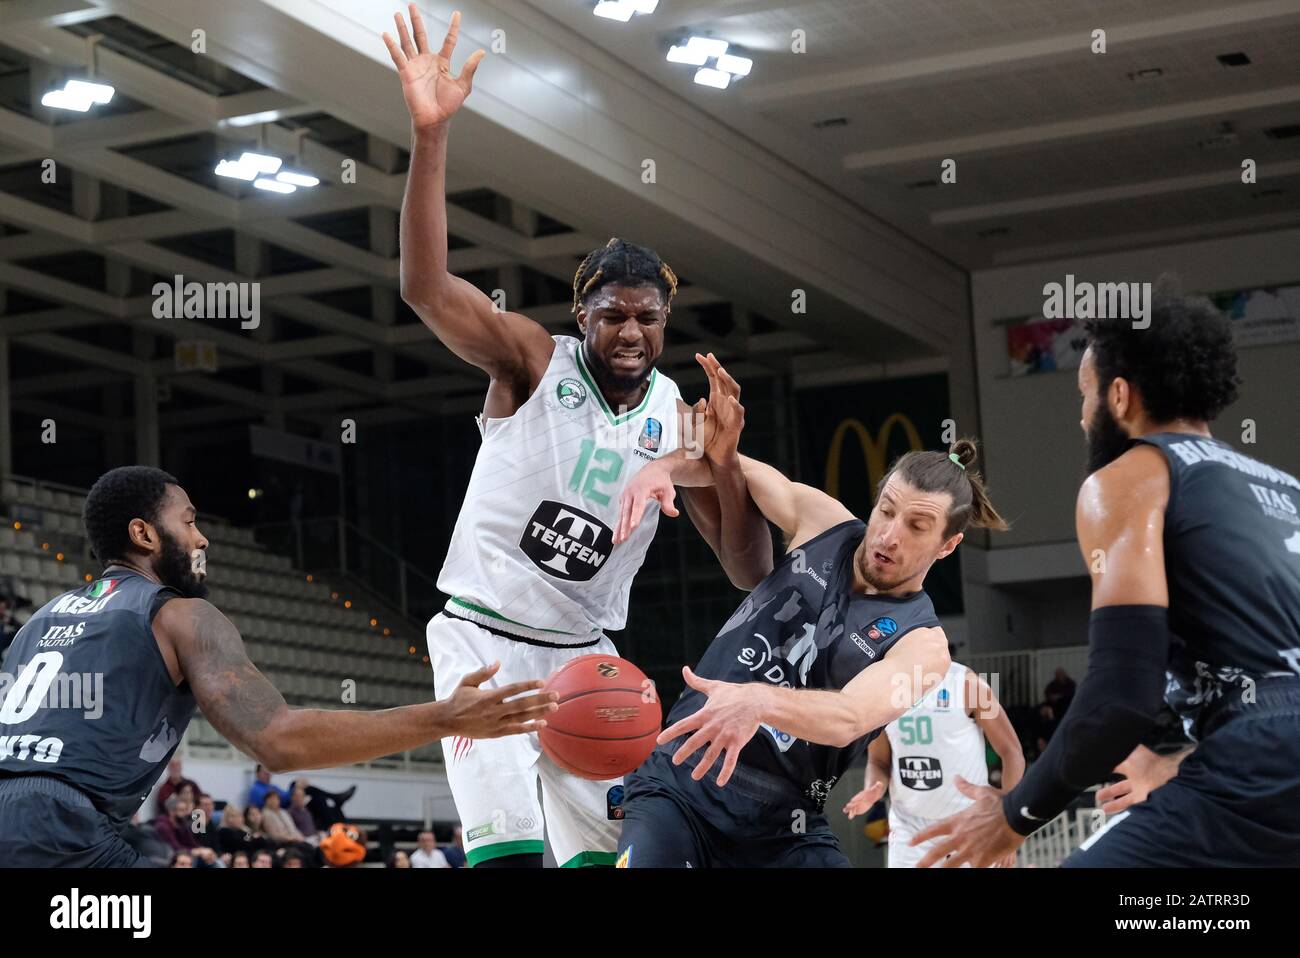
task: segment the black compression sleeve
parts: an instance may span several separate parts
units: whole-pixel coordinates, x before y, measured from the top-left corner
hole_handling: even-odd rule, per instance
[[[1029,769],[1022,780],[1002,801],[1009,826],[1026,836],[1064,810],[1078,793],[1106,778],[1134,749],[1161,709],[1169,649],[1168,609],[1156,605],[1107,606],[1093,611],[1089,621],[1089,667],[1070,706],[1044,753]]]

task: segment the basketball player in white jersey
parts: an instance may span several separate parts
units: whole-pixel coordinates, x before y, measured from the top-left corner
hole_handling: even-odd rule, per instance
[[[888,868],[914,868],[929,850],[929,843],[913,847],[910,842],[917,832],[971,804],[954,784],[957,776],[974,785],[988,785],[985,740],[1001,758],[1004,791],[1016,785],[1024,774],[1025,762],[1019,740],[1006,714],[984,679],[965,666],[953,661],[940,684],[931,689],[910,711],[887,725],[884,734],[869,745],[865,786],[843,809],[850,819],[867,812],[888,789],[890,795]],[[1007,867],[1014,865],[1014,854],[998,864]]]
[[[401,224],[401,296],[452,352],[489,374],[490,384],[479,426],[483,441],[437,587],[452,597],[427,628],[437,698],[451,694],[459,676],[500,660],[493,684],[547,676],[571,658],[592,653],[618,654],[604,631],[625,627],[630,586],[655,532],[654,519],[627,542],[612,543],[621,491],[644,465],[683,446],[683,435],[695,425],[672,380],[655,371],[677,281],[671,269],[649,250],[616,239],[588,256],[575,274],[573,309],[581,339],[553,335],[521,314],[501,310],[475,286],[448,273],[445,175],[449,121],[469,93],[483,50],[471,55],[457,78],[449,71],[460,22],[455,13],[441,51],[432,53],[419,12],[410,6],[411,31],[398,13],[396,39],[384,34],[412,118],[413,146]],[[541,866],[544,833],[560,866],[613,865],[621,820],[622,781],[591,782],[569,775],[544,756],[535,733],[499,749],[494,742],[456,738],[443,741],[449,781],[462,823],[469,865]],[[765,522],[750,499],[746,516],[727,515],[725,568],[734,584],[751,589],[773,568],[772,540]],[[684,491],[691,517],[719,555],[723,520],[715,491]]]

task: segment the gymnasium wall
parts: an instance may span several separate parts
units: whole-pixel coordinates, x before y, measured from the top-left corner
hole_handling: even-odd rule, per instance
[[[1090,282],[1153,281],[1165,271],[1178,272],[1188,293],[1300,283],[1300,229],[1267,233],[981,271],[971,274],[979,391],[987,470],[998,505],[1014,524],[1010,532],[993,538],[993,549],[1073,540],[1073,503],[1083,475],[1084,451],[1074,370],[1009,377],[1005,326],[997,321],[1042,313],[1044,283],[1065,281],[1066,273]],[[1223,413],[1215,427],[1216,433],[1248,454],[1300,474],[1300,411],[1294,377],[1300,366],[1300,341],[1282,344],[1241,347],[1238,370],[1245,381],[1239,401]],[[1241,419],[1254,418],[1258,429],[1256,445],[1241,445]]]

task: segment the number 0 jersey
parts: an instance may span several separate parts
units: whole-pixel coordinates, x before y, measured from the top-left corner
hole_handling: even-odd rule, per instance
[[[622,489],[646,464],[678,448],[678,388],[670,378],[652,370],[645,399],[633,410],[609,410],[583,357],[579,339],[556,335],[553,356],[535,391],[509,419],[477,418],[483,440],[438,582],[439,589],[451,596],[447,611],[492,628],[562,645],[584,644],[600,631],[621,629],[625,626],[630,588],[656,530],[659,508],[653,501],[630,539],[615,548],[612,543]]]
[[[80,790],[117,828],[125,825],[144,801],[179,744],[196,708],[188,683],[175,687],[152,632],[152,619],[163,603],[179,593],[122,567],[111,567],[96,581],[55,598],[38,610],[18,633],[3,662],[5,679],[0,686],[0,775],[39,773],[57,778]]]

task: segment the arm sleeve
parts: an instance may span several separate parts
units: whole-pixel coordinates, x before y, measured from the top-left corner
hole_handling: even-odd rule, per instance
[[[1161,708],[1169,649],[1168,610],[1156,605],[1109,606],[1094,610],[1089,619],[1089,666],[1069,709],[1040,759],[1031,766],[1021,781],[1002,801],[1009,825],[1018,833],[1026,836],[1064,810],[1081,791],[1103,780],[1125,759],[1150,728]]]

